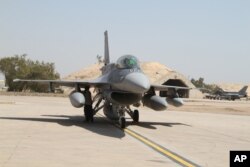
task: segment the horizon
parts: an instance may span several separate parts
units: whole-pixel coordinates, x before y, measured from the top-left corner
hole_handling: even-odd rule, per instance
[[[204,78],[204,83],[207,84],[223,85],[225,86],[226,85],[246,85],[246,86],[250,85],[250,83],[246,83],[234,82],[216,82],[218,83],[212,82],[213,83],[207,82],[206,78]],[[98,62],[94,62],[96,63],[91,64],[81,68],[81,69],[74,71],[73,71],[68,74],[64,76],[61,76],[60,72],[59,75],[60,73],[60,79],[62,79],[66,77],[68,77],[73,74],[76,73],[77,73],[85,69],[87,69],[93,65],[98,64]],[[139,63],[158,63],[165,66],[167,68],[181,74],[182,75],[181,73],[173,69],[172,69],[161,63],[156,61],[142,61]],[[192,78],[192,76],[190,79],[190,76],[186,76],[184,74],[184,77],[186,77],[190,82],[191,80],[192,79],[198,80],[200,77],[196,78]],[[0,71],[0,80],[4,80],[5,79],[3,74]],[[113,63],[112,61],[111,63]],[[202,76],[201,78],[203,78]]]

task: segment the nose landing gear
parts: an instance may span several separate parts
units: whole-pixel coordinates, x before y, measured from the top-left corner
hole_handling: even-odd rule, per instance
[[[118,122],[120,128],[123,129],[126,127],[126,122],[125,113],[126,113],[132,118],[134,123],[138,123],[139,121],[139,111],[137,110],[132,111],[130,107],[128,106],[124,106],[113,104],[109,102],[106,102],[104,105],[104,113],[109,119],[114,120]]]
[[[133,121],[135,122],[139,122],[139,111],[138,110],[134,110],[132,117]]]
[[[130,108],[131,107],[125,107],[127,108],[123,108],[123,109],[119,111],[120,118],[119,116],[119,122],[120,128],[124,129],[126,126],[125,112],[127,112],[129,116],[133,119],[133,122],[138,123],[139,121],[139,111],[137,110],[132,111]]]

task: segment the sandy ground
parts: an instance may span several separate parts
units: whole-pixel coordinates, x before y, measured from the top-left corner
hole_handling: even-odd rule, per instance
[[[72,107],[67,98],[59,97],[37,97],[15,96],[0,96],[0,167],[6,167],[19,166],[23,167],[50,166],[131,166],[178,166],[177,163],[162,155],[150,148],[116,127],[105,118],[101,116],[97,116],[93,124],[83,122],[82,109],[77,109]],[[249,114],[250,102],[238,101],[233,102],[223,101],[216,102],[203,100],[201,101],[187,101],[185,106],[181,108],[170,107],[168,111],[160,112],[155,112],[146,108],[140,108],[140,124],[133,124],[128,117],[128,128],[134,131],[197,164],[201,166],[229,166],[229,150],[250,150],[250,119]]]
[[[183,101],[185,101],[185,105],[178,107],[169,106],[169,110],[179,111],[196,112],[206,113],[223,114],[246,115],[250,116],[250,101],[245,99],[233,101],[223,100],[213,100],[199,99],[201,100],[195,99],[187,99]]]

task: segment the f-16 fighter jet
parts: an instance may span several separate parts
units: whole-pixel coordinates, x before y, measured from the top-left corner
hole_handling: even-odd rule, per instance
[[[135,122],[139,122],[139,111],[136,109],[132,111],[131,107],[137,107],[141,104],[157,111],[166,110],[168,103],[172,105],[179,106],[183,105],[183,100],[178,96],[177,89],[191,89],[186,87],[173,86],[169,85],[155,85],[150,83],[148,78],[141,69],[138,59],[132,55],[124,55],[119,58],[115,64],[110,62],[108,42],[108,34],[106,30],[104,33],[105,38],[104,51],[104,65],[101,69],[102,75],[94,80],[85,81],[83,80],[76,80],[72,81],[66,80],[35,80],[15,79],[14,82],[30,82],[47,83],[51,86],[53,84],[74,88],[74,91],[70,92],[69,98],[72,105],[77,108],[85,107],[87,101],[82,90],[88,89],[90,87],[95,88],[97,93],[93,98],[93,109],[84,112],[86,120],[93,120],[97,112],[103,109],[105,116],[112,120],[118,121],[121,128],[126,128],[126,123],[125,114],[127,113],[133,120]],[[165,97],[157,96],[156,91],[164,92]]]

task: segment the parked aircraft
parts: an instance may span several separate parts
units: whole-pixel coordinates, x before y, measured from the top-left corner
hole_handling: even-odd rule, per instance
[[[104,51],[104,65],[101,69],[102,75],[96,79],[91,81],[75,80],[35,80],[15,79],[14,82],[30,82],[47,83],[50,85],[55,84],[74,88],[74,91],[70,92],[69,98],[72,105],[77,108],[82,108],[85,104],[85,98],[81,90],[87,87],[94,87],[97,93],[93,98],[94,101],[93,106],[93,113],[89,114],[84,113],[86,118],[93,120],[93,116],[103,108],[104,113],[109,119],[119,121],[120,127],[125,129],[126,123],[125,115],[126,113],[133,119],[134,123],[139,121],[139,111],[136,109],[132,111],[131,107],[138,107],[140,103],[154,110],[159,111],[165,110],[169,104],[177,106],[183,105],[183,100],[178,96],[177,89],[188,89],[190,88],[177,86],[163,85],[158,85],[150,84],[148,77],[142,71],[138,60],[135,56],[129,55],[121,56],[115,64],[110,62],[108,42],[108,34],[106,30],[104,33],[105,38]],[[156,96],[156,91],[166,91],[165,97]]]
[[[215,92],[215,96],[216,95],[221,99],[233,100],[242,98],[247,97],[247,91],[246,93],[248,86],[244,86],[242,89],[237,92],[224,91],[224,90],[219,91]]]

